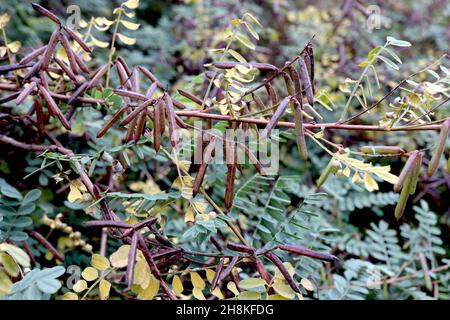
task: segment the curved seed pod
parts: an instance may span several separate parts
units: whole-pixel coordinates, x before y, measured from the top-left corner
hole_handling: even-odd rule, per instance
[[[331,158],[328,164],[317,181],[316,184],[319,190],[326,181],[333,170],[336,169],[336,162],[334,158]]]
[[[127,88],[127,89],[131,89],[131,87],[128,80],[129,80],[129,77],[126,71],[121,63],[117,60],[116,60],[115,64],[116,68],[120,81],[121,85]]]
[[[134,68],[130,77],[131,84],[133,91],[139,92],[140,91],[140,87],[139,74],[137,69],[135,68]]]
[[[270,274],[268,272],[259,258],[255,257],[254,260],[254,264],[256,269],[260,275],[262,279],[266,281],[266,283],[271,283],[272,278]]]
[[[67,55],[70,66],[73,72],[76,74],[79,72],[77,63],[75,59],[75,55],[74,51],[73,51],[69,41],[65,35],[63,34],[60,35],[61,44],[63,47]]]
[[[47,45],[46,45],[34,50],[30,53],[21,59],[19,62],[20,65],[24,65],[27,64],[32,61],[37,57],[41,55],[46,51]]]
[[[410,156],[406,162],[399,176],[399,178],[398,183],[394,185],[394,188],[393,188],[395,192],[399,192],[402,188],[403,184],[408,176],[412,176],[411,175],[416,165],[417,158],[419,154],[419,151],[415,150]]]
[[[119,109],[111,118],[111,119],[107,121],[104,125],[98,132],[96,136],[99,138],[103,136],[113,125],[125,112],[128,108],[129,106],[127,105],[125,105]]]
[[[177,124],[180,128],[184,128],[185,130],[187,127],[187,125],[176,113],[175,116]]]
[[[49,85],[47,79],[45,75],[45,72],[41,70],[39,72],[39,78],[41,82],[42,86],[44,86],[48,91]]]
[[[58,24],[61,25],[61,22],[59,18],[54,14],[47,9],[36,3],[32,3],[32,6],[34,10],[35,10],[42,15],[45,16],[53,21]]]
[[[61,111],[49,93],[46,88],[45,88],[41,85],[39,85],[39,90],[45,99],[47,103],[47,106],[52,113],[53,114],[59,119],[61,123],[67,130],[71,130],[71,127],[69,123],[62,113]]]
[[[284,113],[291,99],[291,96],[287,96],[282,100],[269,122],[264,129],[261,134],[260,139],[265,139],[273,128]]]
[[[131,99],[144,101],[148,100],[146,96],[132,91],[120,89],[114,89],[113,91],[117,94],[121,96],[130,98]]]
[[[58,42],[60,37],[60,31],[61,30],[57,29],[52,34],[45,52],[42,59],[42,69],[47,69],[51,61],[51,58]]]
[[[265,110],[266,108],[263,102],[262,101],[256,94],[252,93],[252,97],[255,102],[256,106],[260,109],[258,110]]]
[[[248,253],[253,255],[255,253],[255,249],[241,244],[233,243],[228,243],[227,246],[227,248],[233,251]]]
[[[267,173],[265,169],[264,169],[262,165],[252,152],[250,152],[250,151],[246,146],[239,143],[238,146],[242,149],[244,153],[252,164],[253,164],[258,173],[262,175],[267,175]]]
[[[428,167],[428,176],[431,177],[436,171],[439,165],[440,158],[443,153],[450,130],[450,119],[448,119],[442,124],[440,132],[439,140],[436,147],[434,151]]]
[[[393,146],[360,146],[360,151],[367,154],[404,154],[405,150],[399,147]]]
[[[33,65],[23,65],[15,63],[7,65],[3,66],[0,66],[0,74],[7,73],[11,71],[22,69],[32,66]]]
[[[295,67],[291,64],[288,69],[289,69],[290,76],[292,80],[294,83],[295,93],[295,95],[298,99],[298,96],[302,94],[301,86],[301,82],[299,74]]]
[[[414,194],[415,193],[419,175],[420,175],[421,166],[422,162],[423,154],[422,152],[419,152],[418,157],[417,155],[416,165],[412,174],[411,186],[410,189],[410,195]]]
[[[394,214],[397,220],[400,220],[404,212],[410,194],[412,178],[411,174],[406,177],[406,178],[403,185],[399,199],[395,208]]]
[[[78,98],[79,97],[87,90],[90,83],[91,82],[85,82],[79,87],[77,89],[70,97],[67,101],[68,104],[70,105],[74,103]]]
[[[126,282],[128,287],[131,288],[134,278],[134,272],[136,260],[137,252],[138,235],[135,231],[132,236],[131,240],[129,253],[128,258],[128,262],[126,276]]]
[[[154,126],[153,130],[154,138],[154,147],[157,152],[159,151],[161,144],[161,126],[164,126],[164,123],[161,123],[161,114],[160,109],[164,107],[161,100],[156,103],[154,110],[154,121],[153,119]]]
[[[217,285],[221,274],[222,269],[223,270],[225,259],[223,256],[220,260],[215,272],[214,276],[211,282],[211,291],[213,291]]]
[[[224,203],[225,208],[228,210],[232,207],[234,194],[234,188],[236,172],[236,167],[237,157],[236,146],[234,141],[230,141],[226,140],[224,143],[225,149],[225,155],[227,166],[228,171],[227,172],[227,176],[225,196]]]
[[[126,72],[128,78],[132,74],[131,70],[128,66],[126,62],[123,58],[124,57],[118,56],[116,59],[116,61],[120,63],[122,65]]]
[[[303,59],[299,59],[300,71],[299,73],[303,86],[308,103],[312,106],[314,105],[314,96],[312,86],[310,79],[308,70],[305,62]]]
[[[171,97],[167,94],[166,93],[164,98],[166,103],[165,104],[168,121],[169,134],[172,146],[174,147],[178,144],[179,138],[179,134],[177,125],[175,117],[175,113]]]
[[[16,100],[16,105],[20,105],[31,93],[33,93],[36,88],[37,87],[36,82],[32,81],[29,85],[24,87],[20,93]]]
[[[308,158],[308,153],[306,145],[305,132],[303,125],[303,115],[302,111],[301,104],[296,98],[294,101],[294,110],[295,126],[297,145],[301,158],[306,161]]]
[[[283,72],[283,76],[286,86],[288,94],[293,97],[294,95],[294,90],[292,81],[288,74],[285,72]]]
[[[40,136],[43,136],[44,132],[44,118],[42,104],[42,100],[39,95],[34,102],[34,107],[36,114],[36,120],[38,131]]]
[[[23,79],[24,82],[29,80],[30,79],[38,73],[42,66],[43,60],[43,58],[42,58],[34,64],[27,72],[24,76]]]
[[[300,293],[300,289],[299,288],[290,274],[278,256],[271,252],[266,252],[264,255],[270,260],[273,262],[273,263],[279,270],[289,285],[295,292]]]
[[[203,152],[203,158],[193,184],[193,196],[195,197],[199,191],[204,177],[205,176],[208,165],[212,158],[212,154],[214,150],[215,146],[215,137],[211,137],[209,144],[206,147]]]
[[[162,89],[164,89],[164,85],[156,78],[151,71],[146,68],[142,66],[138,66],[139,70],[150,80],[155,83],[157,83],[158,87]]]
[[[57,249],[43,236],[39,233],[35,231],[30,231],[29,234],[48,250],[51,252],[54,257],[63,262],[65,260],[64,259]]]
[[[12,100],[16,99],[20,94],[20,92],[17,92],[13,93],[9,95],[5,96],[1,98],[0,99],[0,105],[1,105]]]
[[[148,89],[146,92],[146,97],[149,99],[151,99],[153,95],[157,88],[156,82],[155,84],[154,82]]]
[[[187,107],[185,105],[178,101],[174,99],[172,99],[172,101],[175,107],[176,106],[178,108],[182,109],[186,109]]]
[[[126,125],[132,120],[138,116],[138,114],[145,110],[147,107],[155,103],[155,100],[153,99],[149,99],[143,103],[133,110],[120,124],[121,126],[125,126]]]
[[[103,75],[107,72],[108,68],[108,64],[105,65],[99,68],[98,69],[94,76],[90,81],[89,84],[88,89],[90,89],[96,86],[98,81],[100,80]]]
[[[249,68],[254,68],[263,71],[276,71],[279,69],[275,66],[270,64],[264,63],[247,63],[239,62],[230,61],[226,62],[215,62],[213,63],[214,67],[215,67],[219,69],[231,69],[239,65]]]
[[[82,49],[86,52],[91,53],[92,51],[92,50],[71,28],[67,26],[63,26],[63,28],[72,39],[79,44]]]
[[[199,98],[192,94],[184,90],[180,89],[178,89],[178,93],[183,96],[192,101],[201,106],[203,103],[203,101]]]
[[[137,123],[138,118],[136,117],[134,117],[129,124],[129,125],[125,134],[124,140],[127,142],[131,140]]]
[[[314,82],[315,77],[314,73],[315,73],[314,59],[314,55],[313,48],[312,44],[309,44],[306,49],[309,59],[310,73],[310,78],[313,90],[313,93],[315,93]]]
[[[79,55],[75,53],[74,55],[75,59],[76,62],[78,66],[82,71],[86,73],[90,73],[90,70],[86,64],[83,60]]]
[[[279,245],[278,247],[282,250],[299,255],[330,262],[334,262],[338,260],[339,259],[335,256],[325,253],[323,253],[311,250],[306,248],[290,245]]]
[[[265,86],[268,94],[270,96],[271,100],[272,107],[278,105],[279,99],[278,101],[278,96],[272,85],[269,83],[268,82]]]
[[[147,116],[145,111],[144,111],[142,112],[141,112],[137,125],[136,132],[134,137],[134,141],[136,144],[139,140],[143,132],[145,127],[146,121]]]
[[[224,269],[219,278],[220,281],[223,281],[231,272],[235,266],[239,259],[239,256],[233,256],[230,261],[227,267]]]
[[[80,85],[80,84],[77,78],[70,68],[62,61],[59,59],[55,57],[54,56],[54,60],[67,76],[78,85]]]
[[[161,135],[163,135],[165,131],[166,113],[166,108],[165,104],[166,104],[164,100],[161,100],[161,105],[159,109],[158,109],[160,113],[160,122],[161,124],[160,129]]]

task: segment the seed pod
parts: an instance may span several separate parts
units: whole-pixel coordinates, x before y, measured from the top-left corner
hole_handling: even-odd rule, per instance
[[[239,259],[239,256],[233,256],[230,261],[227,267],[224,269],[219,278],[220,281],[223,281],[232,271],[236,264]]]
[[[118,56],[116,59],[116,61],[122,65],[126,72],[127,76],[127,77],[131,76],[132,73],[126,62],[123,58],[124,57]]]
[[[282,250],[299,255],[330,262],[334,262],[338,260],[338,258],[332,255],[311,250],[306,248],[290,245],[279,245],[278,247]]]
[[[294,95],[294,90],[292,81],[289,76],[286,72],[283,72],[283,76],[289,96],[293,97]]]
[[[227,172],[227,178],[225,195],[224,204],[227,210],[231,209],[233,202],[234,192],[234,188],[236,172],[237,154],[235,141],[224,141],[225,150],[225,155],[227,166],[228,171]]]
[[[161,126],[164,126],[164,123],[161,123],[161,114],[160,109],[163,108],[162,102],[160,99],[156,104],[154,110],[154,119],[153,123],[154,123],[153,129],[154,139],[154,147],[157,152],[159,151],[161,143]]]
[[[314,72],[315,72],[314,59],[313,46],[310,44],[309,44],[306,49],[309,65],[309,72],[311,84],[313,92],[313,95],[315,92],[314,81],[315,77]]]
[[[284,98],[279,105],[274,114],[271,118],[269,122],[261,133],[260,140],[265,139],[273,128],[284,113],[291,99],[291,96],[287,96],[289,97]]]
[[[407,177],[411,176],[416,166],[417,158],[419,154],[419,151],[415,150],[410,156],[406,162],[399,176],[399,178],[398,183],[394,185],[394,188],[393,188],[395,192],[399,192],[401,190],[404,183]]]
[[[229,61],[227,62],[215,62],[213,63],[214,67],[218,68],[219,69],[231,69],[239,65],[249,68],[254,68],[263,71],[276,71],[279,69],[275,66],[270,64],[264,63],[250,63]]]
[[[33,93],[36,88],[37,87],[36,82],[32,81],[29,85],[24,87],[21,91],[19,95],[16,100],[16,105],[20,105],[31,93]]]
[[[268,95],[270,96],[271,100],[272,107],[278,105],[278,97],[276,92],[273,87],[270,83],[268,83],[265,85]]]
[[[44,132],[44,118],[42,104],[42,99],[38,96],[34,102],[34,107],[36,114],[36,120],[38,131],[40,136],[43,136]]]
[[[133,138],[133,134],[135,130],[135,126],[136,128],[138,118],[136,117],[132,119],[128,126],[127,130],[125,134],[124,140],[127,142],[131,140]]]
[[[439,140],[431,158],[428,169],[428,176],[431,177],[436,171],[439,165],[440,158],[443,153],[450,130],[450,119],[447,119],[441,126]]]
[[[256,105],[260,111],[263,110],[267,109],[266,108],[264,104],[260,98],[256,95],[253,93],[252,92],[252,97],[255,102]]]
[[[192,94],[184,90],[180,89],[178,89],[178,93],[183,96],[187,98],[192,101],[201,106],[203,103],[203,101],[199,98]]]
[[[120,89],[114,89],[113,91],[118,95],[132,99],[137,100],[146,101],[148,100],[146,96],[132,91]]]
[[[299,59],[300,70],[299,73],[303,86],[303,88],[308,102],[312,107],[314,104],[314,96],[312,86],[310,79],[305,61],[303,59]]]
[[[61,30],[57,29],[52,34],[45,52],[42,59],[42,69],[47,69],[51,61],[52,56],[60,37],[60,31]]]
[[[135,143],[137,143],[139,140],[143,132],[145,127],[146,121],[147,116],[145,111],[144,111],[142,112],[141,112],[137,125],[136,132],[134,138]]]
[[[20,65],[24,65],[27,64],[32,61],[37,57],[41,55],[46,51],[47,45],[46,45],[34,50],[30,53],[21,59],[19,62]]]
[[[266,281],[266,283],[271,283],[272,278],[270,274],[267,271],[260,259],[256,257],[254,259],[254,264],[256,269],[260,275],[262,279]]]
[[[85,52],[90,53],[92,52],[92,50],[71,28],[67,26],[63,26],[63,28],[72,39],[80,45],[80,46]]]
[[[47,79],[45,75],[45,72],[42,70],[40,70],[39,73],[39,78],[42,85],[44,87],[48,90],[49,86]]]
[[[129,77],[125,69],[121,63],[117,60],[116,60],[115,64],[116,68],[120,81],[121,85],[125,87],[127,89],[131,89],[131,86],[128,80],[129,80]]]
[[[360,151],[367,154],[404,154],[405,150],[399,147],[393,146],[362,146],[361,148],[360,146]]]
[[[146,92],[146,97],[149,99],[151,99],[153,95],[157,88],[156,82],[155,84],[154,82],[148,89]]]
[[[59,18],[54,14],[45,8],[40,5],[36,3],[32,3],[32,6],[34,10],[35,10],[42,15],[45,16],[53,21],[58,24],[61,25],[61,22]]]
[[[303,126],[303,115],[301,106],[301,102],[299,102],[296,98],[294,101],[294,110],[295,126],[297,145],[301,158],[306,161],[308,158],[308,153],[306,145],[305,132],[305,130]]]
[[[258,173],[262,175],[267,175],[267,173],[265,169],[264,169],[262,165],[252,152],[250,152],[250,151],[246,146],[239,143],[238,145],[244,152],[244,153],[252,164],[253,164]]]
[[[166,109],[164,100],[161,101],[161,105],[158,109],[160,114],[160,122],[161,124],[160,129],[161,135],[163,135],[165,131],[166,113]]]
[[[255,249],[245,245],[234,243],[228,243],[227,246],[227,248],[233,251],[248,253],[253,255],[255,253]]]
[[[0,105],[1,105],[12,100],[16,99],[20,94],[20,92],[15,92],[15,93],[5,96],[1,98],[0,99]]]
[[[23,69],[33,66],[33,64],[23,65],[15,63],[7,65],[3,66],[0,66],[0,74],[8,73],[8,72],[16,70]]]
[[[174,147],[178,144],[179,138],[179,134],[177,124],[176,125],[175,113],[171,97],[167,94],[165,94],[165,104],[168,121],[169,134],[172,146]]]
[[[278,268],[280,272],[288,283],[289,285],[295,292],[300,293],[300,290],[292,277],[278,256],[271,252],[266,252],[264,255],[270,260],[272,261],[274,265]]]
[[[43,58],[42,58],[34,64],[27,72],[24,76],[23,79],[24,82],[28,81],[30,79],[38,73],[42,66],[43,60]]]
[[[420,152],[419,153],[417,157],[416,164],[414,170],[412,174],[412,177],[410,191],[410,195],[412,195],[415,193],[419,175],[420,175],[420,171],[422,162],[423,154],[424,153]]]
[[[60,35],[61,44],[63,47],[65,51],[68,58],[69,63],[72,70],[76,75],[79,72],[77,63],[75,59],[75,55],[74,51],[73,51],[69,41],[65,35],[63,34]]]
[[[83,60],[79,55],[75,53],[74,55],[76,62],[78,66],[82,71],[86,73],[90,73],[90,70]]]
[[[404,212],[410,193],[411,188],[412,176],[410,173],[406,178],[403,184],[399,199],[395,208],[394,214],[397,220],[400,220]]]
[[[99,138],[105,135],[105,134],[113,125],[125,112],[128,108],[129,106],[127,105],[125,105],[119,109],[111,118],[112,119],[108,120],[98,132],[96,136],[98,138]]]
[[[91,82],[86,82],[77,88],[77,89],[70,97],[67,102],[70,105],[72,105],[78,98],[79,97],[87,90],[90,83]]]
[[[203,152],[203,154],[202,163],[201,163],[193,184],[193,196],[195,197],[199,191],[209,163],[212,158],[212,154],[215,147],[215,137],[211,137],[209,144],[206,147]]]
[[[92,78],[89,83],[88,89],[90,89],[96,86],[98,81],[100,80],[103,75],[107,72],[108,68],[108,64],[105,65],[99,68],[98,69],[95,74]]]
[[[156,78],[151,71],[146,68],[142,66],[138,66],[139,70],[150,80],[155,83],[157,83],[158,87],[162,89],[164,89],[164,85]]]
[[[137,253],[138,233],[134,232],[132,236],[130,246],[130,248],[128,256],[128,262],[127,266],[126,279],[127,287],[131,288],[134,278],[134,272],[136,260]]]
[[[132,120],[138,116],[138,114],[145,110],[148,106],[152,105],[156,102],[155,101],[154,99],[149,99],[143,103],[133,110],[120,124],[121,126],[125,126],[126,125]]]
[[[295,93],[295,97],[299,98],[299,95],[302,95],[301,84],[301,82],[299,74],[295,67],[291,64],[289,67],[289,71],[290,75],[291,78],[294,83]]]
[[[49,251],[55,257],[62,262],[64,261],[64,259],[57,249],[43,236],[39,233],[35,231],[30,231],[29,234]]]
[[[77,78],[70,68],[62,61],[59,59],[55,57],[54,60],[67,76],[78,85],[80,85],[80,84]]]
[[[336,169],[337,168],[336,164],[336,160],[333,158],[331,158],[328,164],[317,181],[316,184],[318,189],[320,189],[324,183],[325,183],[332,171]]]
[[[130,80],[133,91],[138,92],[140,91],[140,88],[139,75],[138,71],[135,67],[132,72],[132,75],[130,76]]]
[[[214,276],[211,282],[211,291],[213,291],[217,285],[219,279],[221,274],[222,269],[223,270],[225,258],[223,256],[220,260],[215,272]]]
[[[47,106],[52,113],[53,114],[59,119],[61,123],[67,130],[71,130],[71,127],[69,123],[62,113],[61,111],[49,93],[46,88],[45,88],[41,85],[39,85],[39,90],[45,99],[47,103]]]

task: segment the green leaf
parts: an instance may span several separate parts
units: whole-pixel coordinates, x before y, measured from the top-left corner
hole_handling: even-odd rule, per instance
[[[266,282],[263,279],[259,278],[246,278],[248,279],[241,280],[239,283],[239,287],[245,290],[248,290],[258,288],[264,286],[265,286]]]
[[[2,194],[8,197],[20,200],[23,198],[19,191],[15,188],[9,185],[4,185],[6,186],[2,186],[0,190]]]
[[[397,70],[399,70],[399,68],[393,61],[386,57],[380,55],[379,58],[389,66],[394,69]]]
[[[411,43],[407,41],[401,40],[396,39],[396,38],[389,36],[387,38],[387,42],[392,45],[402,47],[410,47],[411,45]]]
[[[33,189],[27,193],[23,199],[23,204],[27,204],[33,202],[37,200],[41,197],[41,191],[38,189]]]

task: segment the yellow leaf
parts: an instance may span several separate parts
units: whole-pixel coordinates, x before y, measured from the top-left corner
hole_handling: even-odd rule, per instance
[[[16,277],[20,274],[20,270],[13,258],[8,254],[5,252],[0,252],[0,263],[8,274],[12,277]]]
[[[147,288],[141,292],[138,296],[139,299],[146,300],[151,300],[155,297],[159,290],[160,285],[160,281],[157,279],[152,275],[150,275],[150,282]]]
[[[269,300],[291,300],[281,295],[277,294],[273,294],[271,295],[270,295],[266,298]]]
[[[181,295],[183,291],[184,290],[183,285],[179,276],[177,275],[175,275],[172,282],[172,289],[176,295]]]
[[[7,45],[9,49],[12,53],[14,53],[18,52],[21,46],[21,42],[19,41],[16,41],[12,42]]]
[[[348,166],[343,170],[342,174],[347,177],[349,177],[351,172],[350,173],[350,168]]]
[[[64,294],[61,298],[63,300],[77,300],[79,299],[77,294],[72,292],[68,292]]]
[[[75,183],[71,182],[70,183],[70,191],[68,197],[68,201],[72,203],[78,200],[83,200],[83,198],[82,194],[78,188],[77,187]]]
[[[110,263],[108,259],[105,257],[101,255],[97,254],[93,254],[91,260],[91,265],[95,268],[101,271],[104,271],[110,267]]]
[[[292,276],[293,276],[295,272],[295,268],[293,267],[291,263],[287,262],[284,262],[283,264],[288,271],[288,273]],[[283,282],[285,278],[284,277],[278,269],[276,269],[275,274],[275,279],[283,280]]]
[[[206,272],[206,276],[209,283],[212,283],[213,277],[214,279],[215,272],[213,270],[209,269],[207,269]]]
[[[236,39],[240,42],[245,46],[250,49],[253,50],[256,48],[254,44],[249,40],[247,36],[243,35],[238,35],[237,34]]]
[[[130,245],[122,245],[117,251],[112,254],[111,255],[109,259],[113,267],[120,268],[126,267],[128,263],[128,257],[130,249]]]
[[[143,289],[147,288],[150,282],[150,278],[151,272],[150,274],[150,269],[146,261],[142,259],[143,260],[138,260],[138,261],[135,266],[133,283],[137,285],[140,285]]]
[[[12,288],[12,284],[13,285],[9,277],[4,272],[0,270],[0,296],[1,296],[10,292]]]
[[[84,269],[81,275],[87,281],[93,281],[97,279],[98,277],[98,270],[92,267],[88,267]]]
[[[289,285],[282,281],[275,281],[273,287],[274,290],[280,295],[288,299],[293,299],[295,295],[294,291],[292,289]]]
[[[377,183],[370,174],[366,173],[364,175],[364,184],[366,189],[370,192],[374,191],[379,189],[379,188]]]
[[[130,30],[137,30],[139,28],[140,24],[137,24],[129,21],[123,20],[119,21],[124,25],[124,27]]]
[[[313,283],[309,280],[305,278],[302,278],[300,282],[300,283],[306,290],[310,291],[314,291],[314,287]]]
[[[5,13],[6,14],[0,15],[0,29],[7,25],[7,24],[10,20],[10,16],[9,15]]]
[[[360,172],[355,172],[352,178],[352,182],[356,184],[360,183],[361,181],[361,177],[359,173]]]
[[[201,277],[197,272],[192,272],[190,273],[192,285],[195,287],[193,288],[199,288],[197,289],[203,290],[205,287],[205,283],[203,279]]]
[[[202,291],[202,289],[198,288],[195,287],[192,292],[194,297],[199,300],[206,300],[206,299]]]
[[[97,39],[93,36],[91,34],[91,37],[90,37],[93,44],[98,47],[102,48],[106,48],[110,45],[109,44],[108,42],[101,41]]]
[[[5,46],[1,46],[0,49],[0,58],[1,58],[6,55],[7,51],[7,48]]]
[[[253,291],[245,291],[240,293],[239,294],[237,298],[239,299],[237,300],[257,300],[261,299],[261,297],[260,293]]]
[[[239,282],[239,286],[241,289],[248,290],[257,288],[262,287],[264,287],[266,283],[263,279],[259,278],[249,278],[242,280]]]
[[[136,39],[134,38],[129,37],[119,33],[117,33],[117,35],[120,41],[127,45],[134,45],[136,43]]]
[[[134,9],[138,8],[139,4],[139,0],[129,0],[125,2],[121,5],[123,5],[129,8],[130,9]]]
[[[79,293],[87,289],[87,283],[86,281],[81,279],[82,280],[78,280],[74,285],[72,289],[77,293]]]
[[[228,282],[227,285],[227,289],[231,291],[233,294],[237,296],[239,294],[239,290],[237,288],[235,283],[233,282]]]
[[[216,287],[211,293],[219,299],[223,300],[224,299],[224,295],[223,294],[219,288],[220,287]]]
[[[192,207],[191,206],[189,207],[188,208],[185,213],[185,217],[184,219],[185,223],[192,222],[196,221],[195,220],[195,219]]]
[[[106,300],[109,296],[110,293],[111,283],[106,280],[102,279],[99,284],[99,290],[102,300]]]

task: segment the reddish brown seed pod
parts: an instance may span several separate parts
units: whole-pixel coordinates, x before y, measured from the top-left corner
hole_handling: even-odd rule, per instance
[[[219,278],[219,281],[223,281],[232,271],[239,259],[239,256],[233,256],[230,261],[227,267],[224,269]]]
[[[49,86],[45,73],[43,70],[40,70],[39,72],[39,76],[40,82],[44,88],[45,87],[48,91]]]
[[[299,153],[302,159],[306,161],[308,158],[308,153],[306,145],[305,130],[303,124],[303,122],[302,103],[300,102],[296,99],[294,99],[294,114],[295,122],[296,140]]]
[[[271,100],[272,107],[278,105],[279,99],[278,101],[278,96],[272,85],[270,83],[266,83],[268,84],[265,84],[266,89],[269,96],[270,96]]]
[[[267,173],[263,166],[262,165],[256,157],[246,146],[241,144],[242,143],[238,143],[238,147],[242,150],[251,163],[252,163],[259,174],[263,175],[267,175]]]
[[[43,60],[43,58],[42,58],[34,64],[27,72],[24,76],[23,79],[24,82],[29,80],[30,79],[38,73],[42,66]]]
[[[45,88],[41,85],[39,85],[39,91],[43,96],[47,102],[47,106],[52,113],[53,114],[59,119],[61,123],[67,130],[71,130],[71,127],[69,123],[62,113],[61,111],[49,93],[46,88]]]
[[[138,116],[138,114],[145,110],[148,106],[152,105],[156,102],[155,101],[154,99],[149,99],[143,103],[133,110],[120,124],[122,126],[124,126],[131,122],[130,121]]]
[[[166,103],[165,104],[168,122],[169,135],[170,137],[171,145],[174,147],[178,144],[179,140],[179,134],[177,125],[175,117],[175,112],[172,101],[171,97],[167,94],[165,94],[164,99]]]
[[[203,152],[203,157],[193,184],[193,196],[195,197],[199,191],[203,181],[208,165],[212,158],[212,154],[215,148],[216,141],[215,136],[211,137],[209,143],[205,148]]]
[[[36,3],[32,3],[32,6],[34,10],[35,10],[42,15],[45,16],[53,21],[58,24],[61,25],[61,22],[59,18],[54,14],[47,9]]]
[[[29,234],[48,250],[53,256],[62,262],[64,262],[64,258],[63,257],[55,247],[43,236],[39,233],[35,231],[30,231]]]
[[[272,278],[271,276],[262,263],[259,258],[255,257],[254,260],[254,264],[256,269],[260,275],[262,279],[266,281],[266,283],[271,283]]]
[[[227,248],[233,251],[241,252],[251,254],[253,255],[255,253],[255,249],[251,247],[244,245],[230,242],[230,243],[227,244]]]
[[[67,26],[63,26],[63,28],[70,37],[71,38],[80,45],[81,48],[86,52],[91,53],[92,51],[92,50],[71,28]]]
[[[78,85],[80,85],[80,84],[77,78],[70,68],[62,61],[59,59],[55,57],[54,60],[57,64],[69,78],[73,81]]]
[[[313,94],[315,93],[315,89],[314,82],[315,77],[314,73],[315,73],[314,59],[314,55],[313,48],[312,44],[309,44],[306,49],[306,52],[308,56],[309,60],[309,68],[310,74],[309,72],[311,84],[313,92]]]
[[[125,134],[124,140],[127,142],[131,140],[133,136],[134,130],[135,132],[135,126],[136,128],[138,118],[136,117],[134,117],[129,124],[129,125]]]
[[[229,141],[224,141],[224,147],[225,145],[224,151],[227,167],[227,177],[225,194],[224,205],[227,210],[230,210],[233,204],[234,190],[236,171],[237,158],[236,145],[234,141]]]
[[[157,84],[156,83],[152,83],[151,85],[146,92],[146,94],[145,94],[148,99],[151,99],[157,88]]]
[[[29,85],[24,87],[21,91],[19,95],[16,100],[16,105],[20,105],[27,97],[35,91],[36,87],[37,87],[36,82],[32,81]]]
[[[60,37],[60,30],[58,29],[54,31],[53,32],[51,36],[47,47],[42,59],[42,69],[47,69],[51,61],[52,56]]]
[[[303,89],[305,93],[308,102],[312,107],[314,104],[314,95],[311,82],[309,75],[309,73],[305,62],[303,58],[298,59],[300,67],[299,74],[303,85]]]
[[[225,259],[223,256],[220,260],[215,272],[214,276],[211,282],[211,291],[213,291],[217,285],[220,278],[220,276],[224,266]]]
[[[299,74],[295,67],[291,64],[288,68],[290,76],[294,84],[295,93],[295,97],[299,98],[299,97],[302,93],[301,86],[301,82]]]
[[[294,97],[294,89],[292,81],[289,75],[285,72],[282,73],[284,79],[287,91],[289,96]]]
[[[87,90],[90,83],[91,82],[86,82],[77,88],[77,89],[70,97],[67,102],[70,105],[74,103],[83,93]]]
[[[255,103],[259,110],[265,110],[266,108],[263,102],[262,101],[256,94],[252,93],[252,97]]]
[[[74,56],[77,64],[80,69],[84,72],[89,74],[91,72],[90,70],[86,64],[80,56],[76,53],[75,52]]]
[[[440,135],[436,147],[434,151],[428,167],[428,176],[430,177],[435,173],[438,168],[440,159],[443,153],[450,130],[450,119],[447,119],[441,126]]]
[[[154,110],[154,117],[153,122],[154,126],[153,130],[154,140],[154,147],[157,152],[159,151],[161,144],[161,126],[164,126],[164,123],[161,123],[161,114],[160,110],[163,106],[163,104],[161,100],[159,100],[156,104]]]
[[[130,80],[133,91],[138,92],[140,91],[140,84],[139,73],[137,68],[134,68],[132,72],[132,75],[130,76]]]
[[[123,58],[124,57],[118,56],[116,59],[116,61],[122,65],[125,70],[128,77],[131,76],[132,73],[130,68],[128,66],[126,62]]]
[[[300,293],[300,289],[299,288],[290,274],[278,256],[271,252],[266,252],[264,255],[270,260],[272,261],[274,265],[278,268],[280,272],[288,283],[289,285],[295,292]]]
[[[419,150],[415,150],[417,151],[412,152],[405,164],[399,176],[399,178],[397,184],[395,184],[393,188],[395,192],[399,192],[402,188],[405,181],[407,177],[411,176],[413,172],[416,165],[417,158],[419,154]]]
[[[151,71],[146,68],[142,66],[138,66],[138,68],[148,79],[157,84],[160,89],[164,89],[164,85],[157,79]]]
[[[305,256],[312,258],[326,261],[330,262],[334,262],[338,260],[339,259],[335,256],[331,255],[327,253],[323,253],[315,251],[305,248],[291,245],[287,245],[283,244],[278,246],[281,250],[287,251],[294,254],[298,255]]]
[[[97,86],[97,84],[103,76],[107,72],[108,68],[108,64],[105,65],[99,68],[98,69],[93,77],[90,81],[88,87],[88,89],[90,89],[96,86]]]
[[[115,64],[116,68],[120,81],[121,85],[125,87],[126,89],[131,90],[131,86],[128,80],[129,80],[129,77],[125,69],[121,63],[117,60],[116,60]]]
[[[112,119],[108,120],[98,132],[96,136],[99,138],[105,135],[106,133],[114,124],[125,112],[128,108],[130,106],[126,105],[122,107],[110,118]]]
[[[138,235],[137,233],[133,233],[131,240],[129,253],[128,258],[127,270],[126,274],[126,278],[127,288],[131,288],[134,278],[134,272],[136,260],[137,253]]]
[[[291,95],[283,99],[274,113],[269,122],[264,129],[261,134],[260,139],[264,139],[268,136],[270,132],[284,113],[291,99]]]
[[[35,100],[34,104],[34,108],[36,113],[36,122],[39,135],[42,136],[44,135],[45,126],[44,119],[43,109],[42,105],[42,101],[41,97],[38,96]]]
[[[137,143],[139,140],[143,132],[145,127],[146,121],[147,116],[145,111],[144,111],[140,114],[134,138],[134,142]]]
[[[165,131],[166,113],[166,108],[164,99],[161,100],[161,105],[158,109],[160,114],[160,122],[161,124],[160,129],[161,135],[163,135]]]
[[[75,54],[74,51],[73,51],[69,41],[65,35],[61,33],[60,38],[61,44],[63,47],[66,53],[71,69],[75,75],[76,74],[79,72],[78,67],[78,65],[75,58]]]
[[[43,54],[46,51],[47,45],[46,45],[34,50],[27,55],[22,58],[19,62],[20,65],[24,65],[29,63],[39,56]]]
[[[135,92],[127,90],[119,89],[114,89],[113,91],[118,95],[132,99],[137,100],[144,101],[148,100],[146,96],[142,94]]]
[[[5,96],[1,98],[0,99],[0,105],[4,104],[5,103],[15,99],[19,96],[20,92],[17,92],[13,93],[9,95]]]
[[[201,106],[203,103],[202,99],[201,99],[190,93],[184,90],[180,89],[178,89],[178,93],[183,96],[197,104]]]

